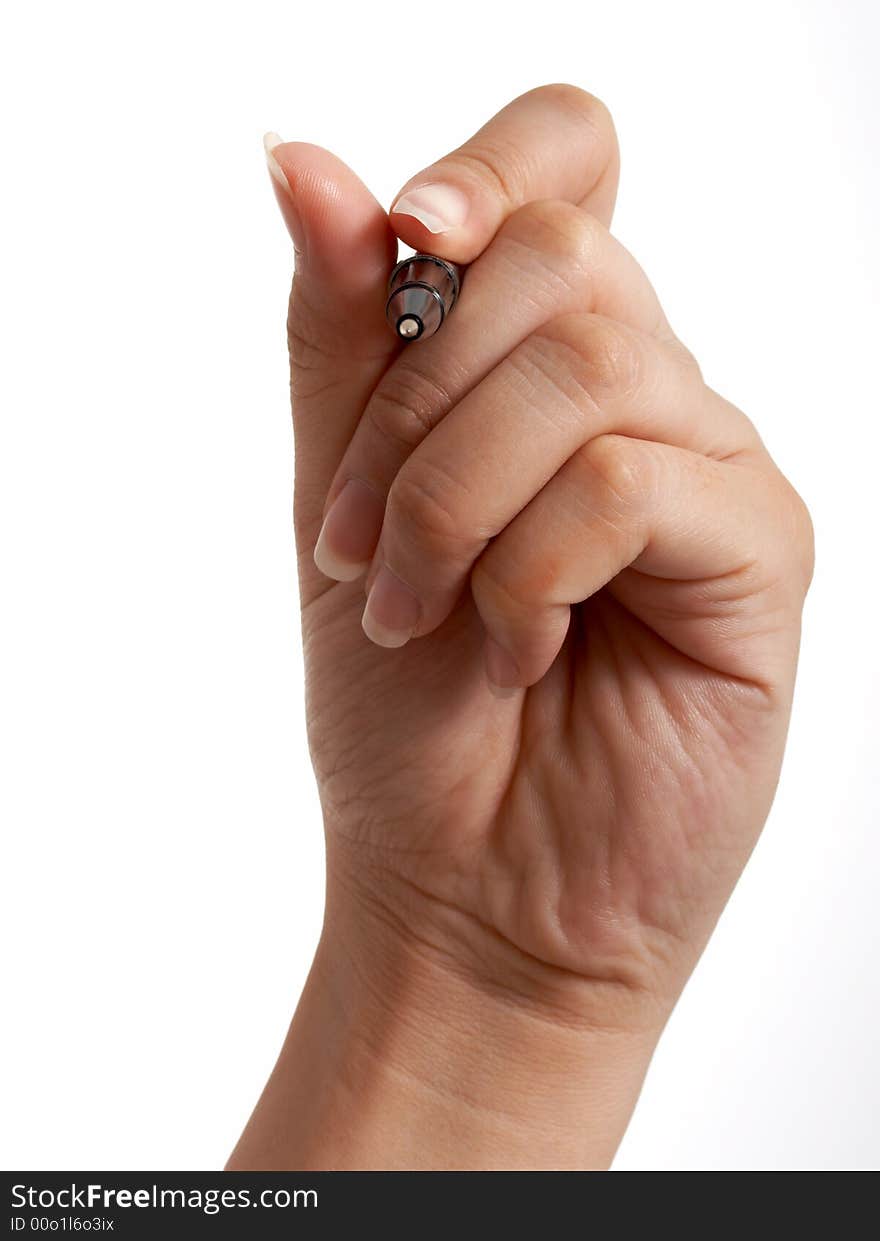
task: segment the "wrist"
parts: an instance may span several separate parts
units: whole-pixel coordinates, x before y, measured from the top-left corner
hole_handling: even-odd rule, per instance
[[[457,911],[424,908],[423,897],[396,892],[393,903],[337,873],[331,876],[324,931],[308,981],[275,1072],[230,1164],[232,1168],[476,1169],[597,1168],[609,1165],[634,1107],[663,1020],[644,997],[620,996],[608,987],[522,957],[486,929],[460,925]]]

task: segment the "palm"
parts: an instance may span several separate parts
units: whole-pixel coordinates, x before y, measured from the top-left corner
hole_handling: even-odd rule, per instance
[[[683,654],[635,614],[658,607],[657,584],[627,570],[609,587],[573,610],[568,640],[554,665],[541,683],[507,701],[491,695],[482,668],[483,627],[467,594],[442,628],[398,651],[379,651],[363,637],[358,624],[364,596],[360,584],[329,586],[308,605],[304,615],[312,751],[329,828],[345,835],[345,844],[436,900],[489,926],[526,954],[582,974],[639,978],[653,956],[689,933],[699,941],[752,845],[757,799],[769,805],[784,731],[761,694]],[[749,781],[748,807],[734,793]]]

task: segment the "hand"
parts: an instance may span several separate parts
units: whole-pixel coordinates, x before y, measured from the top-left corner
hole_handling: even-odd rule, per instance
[[[524,1150],[495,1137],[469,1155],[481,1166],[579,1166],[607,1163],[622,1132],[654,1044],[757,839],[777,783],[790,709],[802,604],[812,570],[812,529],[802,501],[774,464],[747,417],[706,385],[692,356],[673,333],[646,275],[608,230],[617,182],[617,148],[603,105],[574,87],[552,85],[517,98],[460,149],[413,178],[388,216],[347,168],[321,149],[294,142],[273,149],[278,195],[298,250],[289,320],[296,455],[295,522],[301,587],[310,743],[327,830],[327,927],[317,969],[324,991],[359,995],[373,1060],[387,1056],[410,1084],[433,1076],[445,1099],[451,1090],[443,1058],[465,1065],[481,1115],[493,1112],[497,1082],[478,1063],[504,1054],[508,1029],[516,1029],[514,1112],[534,1130]],[[396,253],[395,238],[468,266],[455,312],[435,337],[401,349],[383,320],[384,286]],[[541,1147],[531,1090],[555,1108],[554,1140]],[[373,1166],[471,1166],[446,1151]],[[555,1097],[536,1066],[549,1048],[567,1084]],[[418,1040],[436,1023],[449,1028],[442,1053],[423,1059]],[[582,1136],[605,1083],[614,1098],[591,1141]],[[484,1023],[479,1058],[467,1052],[470,1010]]]

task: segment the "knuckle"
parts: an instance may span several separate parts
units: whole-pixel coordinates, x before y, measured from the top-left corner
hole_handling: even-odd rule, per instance
[[[351,361],[373,365],[387,360],[387,343],[380,346],[363,346],[354,340],[344,313],[328,313],[327,307],[317,305],[310,284],[298,275],[294,276],[288,303],[286,329],[291,375],[291,390],[293,398],[308,399],[345,385]]]
[[[490,191],[509,206],[522,200],[531,177],[531,165],[528,154],[523,148],[499,135],[488,130],[471,139],[468,143],[446,157],[444,164],[461,172],[468,179],[488,187]]]
[[[593,479],[625,509],[642,508],[653,493],[658,479],[653,457],[628,437],[610,434],[597,437],[579,450],[581,461]]]
[[[366,414],[369,424],[385,439],[389,440],[397,447],[409,451],[419,445],[453,404],[450,394],[436,379],[408,364],[392,369],[381,382],[368,404]]]
[[[395,530],[410,532],[428,552],[446,550],[473,542],[462,531],[462,488],[452,475],[432,462],[413,460],[401,469],[391,487],[388,498],[386,519]]]
[[[593,266],[605,230],[598,220],[588,212],[575,204],[559,199],[540,199],[523,204],[507,218],[499,234],[505,241],[526,249],[529,253],[537,252],[547,259],[560,260],[579,269]]]
[[[688,371],[694,374],[698,380],[703,380],[702,370],[698,360],[692,351],[677,337],[671,336],[664,340],[665,346],[671,355],[678,363],[684,371]]]
[[[541,85],[528,94],[547,101],[557,107],[572,113],[588,127],[603,138],[613,131],[613,123],[610,111],[599,98],[587,91],[570,83],[558,82]]]
[[[294,399],[308,399],[337,384],[342,373],[339,363],[341,355],[327,334],[321,332],[316,325],[319,321],[314,315],[298,291],[294,290],[290,298],[286,325],[288,351],[291,370],[291,392]]]
[[[531,338],[553,366],[563,372],[568,372],[593,405],[610,396],[621,397],[634,393],[641,384],[644,360],[635,336],[622,325],[596,314],[577,312],[555,317],[536,330]]]
[[[787,541],[802,580],[804,592],[808,590],[812,580],[815,566],[815,533],[812,519],[807,504],[796,489],[788,480],[783,478],[785,491],[786,523],[790,536]]]

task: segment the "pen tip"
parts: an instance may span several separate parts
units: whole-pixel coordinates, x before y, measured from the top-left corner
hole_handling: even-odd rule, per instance
[[[399,335],[405,339],[411,339],[419,335],[422,326],[416,317],[404,317],[398,323],[397,328]]]

